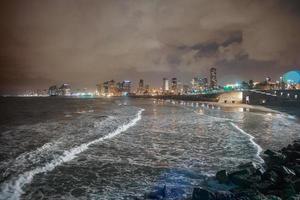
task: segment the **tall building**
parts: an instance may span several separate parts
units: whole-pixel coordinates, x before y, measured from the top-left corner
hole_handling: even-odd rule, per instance
[[[169,91],[169,80],[167,78],[163,78],[163,92],[165,93]]]
[[[171,89],[173,93],[177,93],[177,78],[172,78],[171,83]]]
[[[206,76],[205,78],[201,78],[200,76],[193,78],[191,82],[192,86],[192,90],[195,92],[203,91],[204,90],[208,89],[208,82]]]
[[[139,84],[139,88],[143,88],[144,86],[144,80],[142,79],[140,79]]]
[[[217,88],[217,75],[216,68],[211,68],[210,71],[210,86],[212,89]]]
[[[145,91],[144,84],[144,80],[142,79],[140,79],[139,84],[137,90],[137,94],[139,95],[143,95]]]
[[[48,92],[49,96],[57,96],[58,94],[58,89],[56,85],[52,86],[48,89]]]
[[[124,95],[128,95],[130,93],[131,89],[131,81],[127,80],[124,80],[122,83],[122,94]]]
[[[58,90],[59,95],[62,96],[70,96],[71,94],[71,88],[69,84],[63,84]]]

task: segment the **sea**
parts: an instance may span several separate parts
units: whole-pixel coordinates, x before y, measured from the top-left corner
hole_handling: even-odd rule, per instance
[[[220,169],[232,170],[241,163],[252,162],[263,166],[263,151],[267,149],[278,150],[300,137],[300,121],[298,117],[282,112],[238,106],[224,107],[217,104],[210,104],[199,102],[132,98],[128,97],[108,98],[12,97],[0,97],[0,200],[37,199],[131,199],[142,197],[148,192],[166,186],[169,199],[182,199],[190,195],[194,187],[198,187],[207,184],[207,180]]]

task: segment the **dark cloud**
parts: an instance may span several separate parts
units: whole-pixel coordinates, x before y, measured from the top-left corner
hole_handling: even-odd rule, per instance
[[[261,78],[268,73],[277,79],[284,71],[299,67],[300,61],[299,53],[300,49],[299,0],[229,0],[225,1],[211,0],[163,0],[144,1],[138,0],[91,0],[83,1],[69,0],[65,1],[55,0],[31,0],[25,1],[3,0],[0,7],[0,70],[1,90],[21,90],[31,88],[46,87],[50,84],[55,83],[69,82],[75,87],[85,87],[94,88],[97,82],[109,79],[131,79],[136,80],[140,78],[149,79],[152,85],[160,86],[162,77],[167,76],[176,76],[182,80],[189,81],[194,75],[199,74],[207,75],[209,68],[213,66],[217,67],[219,80],[223,80],[235,73],[237,79],[250,79]]]

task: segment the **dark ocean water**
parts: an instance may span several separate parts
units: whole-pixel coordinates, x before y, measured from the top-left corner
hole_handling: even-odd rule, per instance
[[[170,101],[159,101],[151,99],[112,98],[104,99],[51,98],[0,98],[0,199],[131,199],[137,196],[141,196],[155,187],[167,185],[168,190],[178,191],[171,199],[181,198],[190,193],[193,187],[203,184],[205,178],[214,174],[217,170],[234,168],[238,164],[249,161],[261,163],[260,152],[267,148],[278,149],[299,138],[300,123],[298,118],[282,113],[271,113],[260,111],[253,111],[238,107],[232,108],[225,108],[194,102]]]

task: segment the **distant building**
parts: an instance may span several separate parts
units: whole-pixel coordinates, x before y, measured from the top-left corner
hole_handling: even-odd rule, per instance
[[[48,92],[49,96],[57,96],[58,94],[58,89],[56,85],[49,87]]]
[[[168,93],[169,91],[169,80],[167,78],[163,78],[163,93]]]
[[[177,93],[177,78],[172,78],[171,83],[171,87],[172,93]]]
[[[63,84],[58,90],[58,94],[61,96],[70,96],[71,94],[71,88],[69,84]]]
[[[122,92],[121,90],[122,94],[123,95],[128,95],[131,91],[131,81],[127,80],[124,80],[122,83]]]
[[[144,84],[144,80],[142,79],[140,79],[139,84],[137,90],[136,94],[137,93],[139,95],[143,95],[145,91]]]
[[[210,71],[210,88],[214,89],[217,88],[217,73],[216,68],[211,68]]]
[[[204,78],[198,77],[194,77],[191,82],[192,86],[192,90],[193,92],[197,92],[202,91],[208,89],[208,82],[206,77]]]

